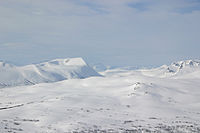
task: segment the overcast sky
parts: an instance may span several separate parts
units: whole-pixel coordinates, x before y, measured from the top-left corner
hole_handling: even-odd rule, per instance
[[[78,57],[82,57],[89,63],[102,63],[106,65],[119,66],[157,66],[179,60],[190,59],[200,59],[200,0],[0,0],[0,60],[8,61],[20,65],[28,64],[56,58]]]

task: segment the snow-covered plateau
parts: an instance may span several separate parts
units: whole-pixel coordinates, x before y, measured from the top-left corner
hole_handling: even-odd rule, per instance
[[[110,69],[97,73],[93,68],[89,66],[80,58],[72,58],[70,59],[59,59],[39,64],[20,67],[15,66],[2,62],[0,64],[0,133],[5,133],[9,132],[14,133],[79,133],[94,133],[113,133],[158,132],[165,133],[172,132],[188,133],[195,132],[200,132],[200,60],[189,60],[172,63],[170,66],[164,65],[158,68],[133,70],[125,69]]]

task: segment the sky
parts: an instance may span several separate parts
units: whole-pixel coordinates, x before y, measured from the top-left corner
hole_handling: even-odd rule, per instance
[[[175,61],[190,59],[200,59],[200,0],[0,0],[0,60],[6,61],[18,65],[24,65],[58,58],[81,57],[89,64],[101,63],[106,65],[115,66],[134,66],[138,67],[157,66],[164,64],[168,64]]]

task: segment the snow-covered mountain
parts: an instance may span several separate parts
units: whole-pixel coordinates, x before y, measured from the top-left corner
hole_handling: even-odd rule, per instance
[[[52,82],[59,81],[67,79],[82,78],[86,78],[92,76],[101,76],[96,71],[86,64],[84,60],[81,58],[68,58],[66,59],[57,59],[42,63],[23,66],[20,67],[12,65],[9,64],[4,62],[0,62],[0,87],[12,86],[23,85],[28,85],[46,82]]]
[[[105,71],[104,76],[100,77],[93,77],[85,79],[75,79],[45,84],[39,84],[32,86],[18,86],[10,88],[0,88],[0,133],[14,132],[18,133],[62,133],[66,132],[87,133],[143,133],[200,133],[200,127],[200,74],[198,70],[199,66],[197,61],[184,61],[171,64],[171,65],[159,68],[153,70],[149,70],[149,74],[155,75],[150,77],[145,71],[137,70],[126,70],[114,69]],[[58,75],[71,77],[69,66],[73,66],[73,72],[76,70],[74,66],[80,69],[80,66],[88,66],[79,59],[63,60],[56,60],[43,63],[36,65],[31,65],[20,68],[25,74],[29,73],[28,77],[41,73],[41,76],[54,78],[60,76],[53,76],[55,71]],[[165,73],[171,73],[175,76],[167,76],[164,78],[159,77]],[[18,69],[3,63],[2,69],[6,66],[12,70]],[[192,76],[184,76],[192,73]],[[185,78],[173,78],[181,76]],[[38,78],[33,76],[35,81]],[[181,71],[185,72],[182,75]],[[49,75],[44,75],[48,72]]]
[[[115,75],[120,74],[122,75],[125,73],[130,74],[137,73],[141,73],[146,76],[161,77],[173,77],[178,78],[193,77],[195,76],[200,77],[196,73],[200,73],[200,60],[188,60],[176,62],[168,66],[164,65],[160,67],[152,69],[139,69],[139,70],[120,68],[110,69],[101,64],[102,65],[93,66],[94,68],[90,67],[82,58],[69,58],[65,59],[57,59],[37,64],[33,64],[24,66],[15,66],[1,61],[0,64],[0,88],[9,86],[26,85],[31,85],[35,84],[42,83],[54,82],[68,79],[81,78],[85,78],[93,76],[101,76],[99,73],[94,70],[95,69],[99,71],[104,71],[100,73],[103,75],[112,75],[117,76]]]
[[[92,67],[95,71],[100,72],[104,71],[110,68],[109,66],[105,66],[105,65],[101,63],[97,63],[95,64],[91,64]]]
[[[146,69],[140,70],[143,74],[148,76],[163,77],[169,77],[182,78],[186,76],[192,75],[193,72],[198,73],[196,72],[200,72],[200,60],[183,60],[185,61],[180,61],[172,63],[173,64],[166,66],[168,65],[164,65],[160,67],[152,69]]]

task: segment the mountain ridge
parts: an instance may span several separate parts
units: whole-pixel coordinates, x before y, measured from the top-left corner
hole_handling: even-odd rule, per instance
[[[66,58],[64,59],[56,59],[41,63],[37,64],[33,64],[22,66],[15,66],[4,62],[0,62],[0,87],[14,86],[21,85],[30,85],[34,84],[50,82],[54,82],[68,79],[81,78],[87,78],[93,76],[102,76],[98,73],[88,65],[87,64],[82,58]]]
[[[150,69],[144,69],[140,70],[144,75],[148,76],[159,77],[163,78],[166,77],[179,77],[183,76],[182,77],[188,74],[192,73],[196,71],[200,71],[200,60],[194,59],[196,60],[185,60],[174,62],[169,65],[163,65],[159,67]]]
[[[96,70],[95,72],[95,68],[90,67],[83,59],[79,57],[80,58],[73,58],[55,59],[44,62],[22,66],[17,66],[10,64],[6,62],[0,61],[0,88],[3,87],[13,86],[24,85],[32,85],[36,84],[41,83],[55,82],[63,80],[72,79],[79,78],[77,79],[87,78],[93,76],[101,76]],[[127,71],[141,72],[143,75],[147,76],[151,76],[160,78],[169,77],[182,77],[186,75],[188,77],[199,76],[195,75],[195,72],[200,72],[200,60],[194,59],[196,60],[185,60],[174,62],[169,65],[163,65],[157,68],[149,69],[142,69],[134,70],[124,69],[124,71],[121,71],[117,69],[115,73]],[[109,73],[109,72],[106,68],[104,71]],[[104,75],[103,73],[102,72],[100,73]],[[112,69],[109,70],[112,71]]]

